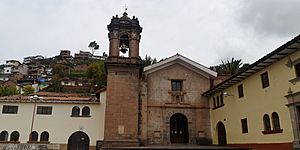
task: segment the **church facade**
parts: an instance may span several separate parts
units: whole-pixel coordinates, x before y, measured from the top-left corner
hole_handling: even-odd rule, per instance
[[[210,139],[210,129],[209,106],[207,98],[199,94],[208,90],[211,86],[211,81],[217,76],[216,72],[210,70],[204,66],[193,61],[179,54],[177,54],[153,65],[142,68],[139,53],[139,42],[141,38],[142,27],[140,27],[138,20],[134,16],[131,20],[125,12],[122,17],[114,16],[108,26],[110,43],[108,60],[106,64],[107,72],[107,98],[104,137],[103,144],[107,146],[122,146],[126,145],[130,146],[145,145],[168,145],[172,143],[186,143],[195,144],[198,137]]]

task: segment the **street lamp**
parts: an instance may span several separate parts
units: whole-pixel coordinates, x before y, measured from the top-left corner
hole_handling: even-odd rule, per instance
[[[43,99],[41,98],[43,97],[39,97],[36,95],[32,96],[30,96],[30,100],[33,100],[34,104],[33,112],[32,115],[32,119],[30,131],[29,138],[29,142],[32,141],[32,134],[34,122],[35,115],[36,105],[37,100]]]

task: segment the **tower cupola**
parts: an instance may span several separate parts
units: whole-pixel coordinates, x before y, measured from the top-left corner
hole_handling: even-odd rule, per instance
[[[111,22],[108,26],[109,33],[108,34],[109,39],[110,43],[109,48],[109,57],[124,57],[135,58],[139,58],[139,44],[141,37],[140,33],[142,32],[142,28],[139,24],[138,18],[134,16],[132,18],[128,17],[128,13],[124,12],[122,17],[119,18],[118,15],[112,17]]]

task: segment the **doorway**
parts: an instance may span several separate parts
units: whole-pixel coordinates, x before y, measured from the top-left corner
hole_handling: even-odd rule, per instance
[[[171,143],[188,143],[189,139],[188,126],[188,121],[185,115],[184,115],[180,113],[175,113],[177,114],[172,115],[170,119],[170,137]]]
[[[218,145],[223,146],[227,145],[226,132],[226,130],[224,124],[222,122],[218,122],[217,125],[218,140]]]
[[[78,131],[74,133],[69,137],[68,142],[68,150],[89,150],[89,138],[87,134],[81,131]]]

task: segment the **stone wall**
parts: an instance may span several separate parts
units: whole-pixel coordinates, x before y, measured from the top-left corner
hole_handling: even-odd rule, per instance
[[[208,99],[202,96],[201,94],[209,89],[210,85],[210,80],[207,78],[179,64],[175,64],[157,71],[150,74],[146,75],[141,86],[142,88],[142,99],[143,103],[142,118],[142,133],[141,137],[146,140],[147,145],[170,145],[170,117],[177,113],[181,113],[188,119],[189,144],[195,144],[197,137],[204,137],[211,138],[209,108]],[[174,100],[174,92],[171,91],[171,80],[183,80],[183,90],[178,94],[182,97],[182,101],[178,101]]]

